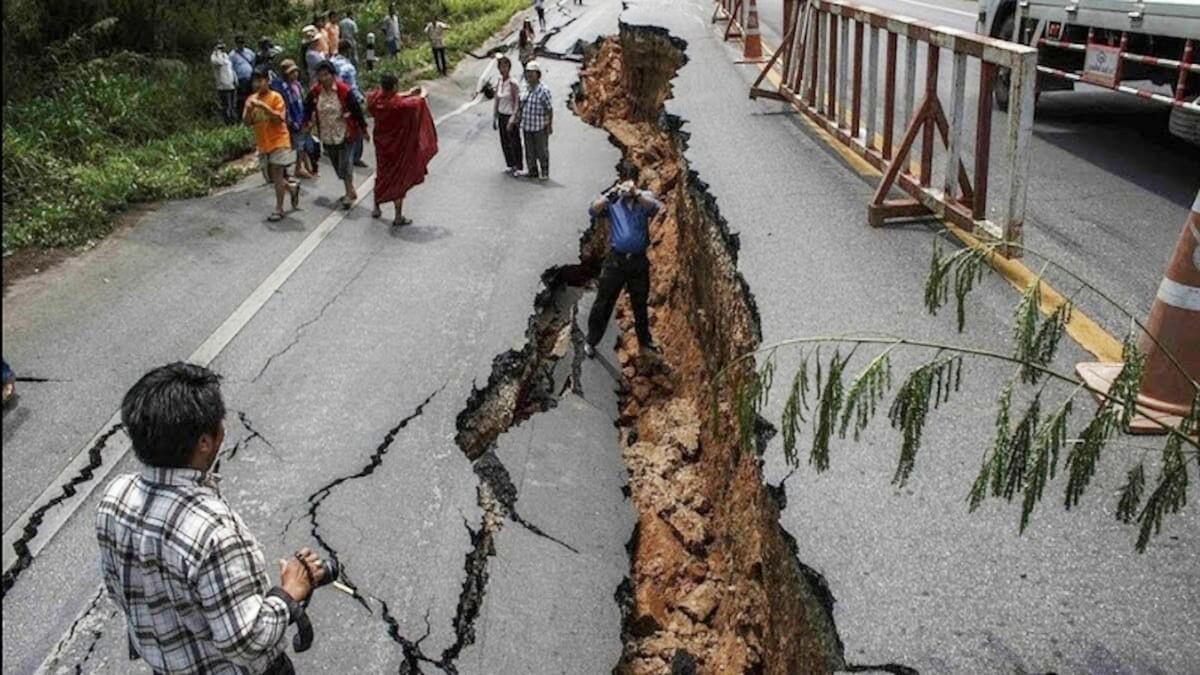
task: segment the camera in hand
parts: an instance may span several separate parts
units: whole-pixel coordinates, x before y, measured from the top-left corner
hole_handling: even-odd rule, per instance
[[[297,629],[297,634],[293,636],[293,648],[297,653],[305,651],[311,647],[314,637],[311,622],[304,611],[312,595],[300,603],[301,611],[294,619]],[[340,568],[336,561],[323,559],[319,562],[323,572],[318,579],[310,576],[311,584],[311,591],[339,580]],[[301,554],[297,553],[298,559]]]
[[[323,572],[320,579],[315,582],[312,587],[314,589],[330,584],[338,580],[340,572],[339,566],[335,560],[327,560],[323,559],[320,563]]]

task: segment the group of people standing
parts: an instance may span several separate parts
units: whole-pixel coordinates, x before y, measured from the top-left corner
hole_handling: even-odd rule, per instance
[[[291,209],[299,208],[301,179],[319,176],[319,157],[326,155],[344,190],[338,201],[341,208],[350,209],[358,200],[353,169],[367,166],[362,157],[364,144],[373,141],[367,115],[373,116],[377,167],[374,217],[382,217],[381,206],[388,201],[395,205],[394,225],[412,224],[402,211],[405,192],[423,180],[428,163],[437,151],[436,133],[423,90],[419,87],[401,92],[395,76],[384,74],[379,88],[366,94],[359,89],[357,65],[357,26],[348,12],[339,22],[337,12],[331,12],[301,29],[307,82],[296,60],[284,58],[276,66],[269,61],[253,68],[250,77],[250,92],[242,108],[242,121],[252,128],[263,172],[275,189],[275,208],[267,218],[271,223],[285,218],[285,202],[290,198]]]
[[[524,64],[525,92],[512,77],[512,62],[505,54],[497,54],[496,61],[499,77],[494,89],[494,114],[493,127],[499,131],[500,142],[506,165],[505,172],[515,177],[527,177],[545,181],[549,180],[549,138],[553,131],[553,108],[550,90],[542,81],[541,67],[535,60]]]
[[[507,173],[515,177],[526,177],[549,181],[549,138],[553,131],[553,109],[551,92],[542,81],[543,74],[540,64],[535,60],[536,50],[535,30],[531,20],[526,19],[518,33],[517,57],[522,68],[521,78],[525,81],[524,92],[513,73],[513,63],[506,54],[498,53],[495,57],[499,76],[492,88],[494,95],[493,128],[498,130]],[[540,20],[544,20],[544,7],[536,0],[534,4]]]

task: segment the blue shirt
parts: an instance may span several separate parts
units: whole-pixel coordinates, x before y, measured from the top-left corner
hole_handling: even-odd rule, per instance
[[[248,48],[244,47],[240,49],[234,49],[230,54],[230,61],[239,82],[248,82],[252,77],[256,55]]]
[[[631,201],[623,198],[606,202],[604,214],[591,214],[596,216],[604,215],[609,223],[609,243],[612,250],[619,253],[634,254],[644,253],[649,244],[648,223],[662,205],[650,192],[641,192],[639,198]],[[642,202],[649,202],[648,206]]]
[[[337,71],[337,76],[353,89],[357,89],[357,73],[356,69],[349,59],[339,54],[330,58],[330,61]]]
[[[304,92],[298,81],[294,83],[278,78],[272,70],[272,78],[269,85],[272,90],[280,94],[285,102],[288,126],[294,132],[298,132],[302,126],[305,114],[304,109]]]

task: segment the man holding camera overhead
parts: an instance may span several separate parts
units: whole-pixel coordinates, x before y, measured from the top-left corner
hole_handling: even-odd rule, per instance
[[[198,365],[175,363],[149,371],[126,393],[121,406],[122,423],[143,466],[141,473],[119,476],[108,486],[99,507],[96,524],[104,581],[108,594],[125,613],[132,656],[141,656],[156,673],[294,673],[291,662],[284,650],[285,629],[304,612],[299,603],[308,597],[314,584],[324,582],[325,568],[315,553],[306,548],[287,561],[280,560],[279,584],[270,588],[263,554],[255,538],[217,490],[218,476],[212,470],[224,439],[225,410],[217,375]]]
[[[601,340],[620,291],[624,288],[628,293],[634,316],[637,338],[642,356],[660,356],[661,350],[650,335],[647,303],[650,284],[650,267],[646,251],[649,245],[648,224],[662,206],[653,193],[638,189],[632,179],[633,168],[625,166],[623,173],[625,179],[590,206],[589,213],[593,218],[604,218],[608,224],[609,252],[603,264],[596,297],[588,318],[588,332],[584,348],[586,357],[593,358],[596,354],[595,348]]]

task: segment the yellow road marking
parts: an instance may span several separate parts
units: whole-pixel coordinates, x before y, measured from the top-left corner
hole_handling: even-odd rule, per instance
[[[1118,362],[1122,360],[1121,342],[1079,309],[1073,307],[1066,328],[1068,334],[1084,349],[1102,361]],[[840,156],[851,168],[864,177],[873,178],[881,177],[882,173],[858,154],[845,147],[831,134],[804,114],[799,117],[813,134]],[[1021,293],[1037,280],[1039,276],[1018,260],[995,255],[989,257],[992,267]],[[1043,314],[1049,315],[1066,302],[1066,298],[1043,280],[1040,286],[1039,307]],[[983,248],[981,240],[948,220],[942,219],[942,225],[966,246],[975,249]],[[778,88],[782,83],[782,77],[775,66],[767,74],[767,78]],[[774,54],[774,50],[764,39],[763,44],[768,53]]]

